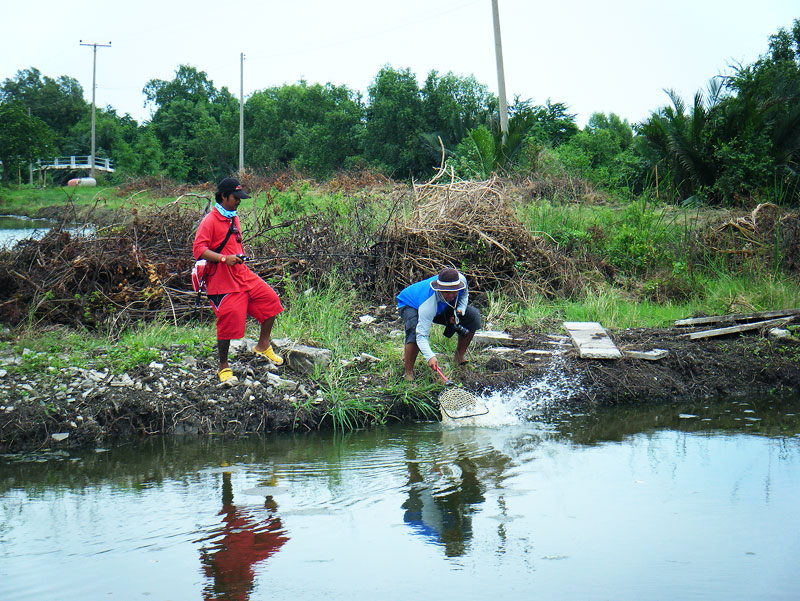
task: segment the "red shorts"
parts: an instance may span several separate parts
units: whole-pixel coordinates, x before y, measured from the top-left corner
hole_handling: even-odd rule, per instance
[[[240,339],[244,337],[245,331],[246,316],[249,315],[253,317],[260,323],[280,313],[283,309],[278,296],[272,288],[262,280],[258,279],[254,281],[250,290],[209,296],[217,321],[217,340],[224,340]]]

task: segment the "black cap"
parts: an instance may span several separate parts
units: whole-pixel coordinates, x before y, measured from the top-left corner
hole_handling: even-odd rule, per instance
[[[233,194],[240,199],[246,199],[251,197],[247,193],[243,191],[241,186],[235,178],[228,177],[221,181],[218,186],[218,191],[221,197]]]

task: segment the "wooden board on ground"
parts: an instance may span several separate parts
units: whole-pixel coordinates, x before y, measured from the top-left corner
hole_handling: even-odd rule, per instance
[[[764,320],[800,314],[800,308],[796,309],[790,309],[770,311],[746,314],[738,314],[722,315],[692,318],[678,320],[674,322],[674,326],[690,326],[723,323],[730,323],[732,324],[743,321]]]
[[[511,344],[519,342],[519,341],[515,339],[509,334],[505,332],[481,330],[477,330],[472,340],[473,344],[487,345],[498,344]]]
[[[770,327],[782,326],[792,320],[794,316],[776,319],[768,320],[728,327],[689,333],[684,335],[687,339],[694,340],[742,332]]]
[[[614,359],[619,359],[622,355],[620,351],[613,342],[604,329],[598,322],[563,322],[563,326],[569,335],[581,358]]]
[[[653,349],[649,351],[639,351],[627,350],[623,351],[624,357],[654,361],[662,359],[668,355],[668,351],[664,349]]]

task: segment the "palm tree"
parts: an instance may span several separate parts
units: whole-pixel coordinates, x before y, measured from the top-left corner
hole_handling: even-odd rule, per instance
[[[667,172],[675,189],[684,198],[698,193],[705,187],[713,186],[718,169],[714,159],[712,134],[710,122],[719,104],[721,93],[719,84],[712,83],[709,88],[708,100],[704,100],[703,91],[697,91],[691,109],[687,110],[685,103],[674,90],[665,90],[673,105],[664,107],[653,113],[649,119],[636,127],[637,131],[643,138],[650,152],[652,165],[661,167],[662,173]]]

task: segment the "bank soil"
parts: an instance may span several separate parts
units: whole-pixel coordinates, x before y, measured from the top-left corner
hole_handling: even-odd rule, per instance
[[[240,381],[236,386],[219,385],[215,373],[215,356],[190,356],[184,347],[161,348],[159,359],[122,375],[104,370],[101,357],[93,368],[43,369],[35,373],[22,373],[13,367],[21,359],[8,354],[0,358],[0,450],[8,452],[22,449],[113,444],[136,437],[169,434],[209,434],[233,436],[258,433],[328,429],[342,424],[342,406],[324,382],[282,367],[271,366],[244,350],[233,356],[232,365]],[[539,334],[525,328],[510,332],[515,340],[502,348],[473,345],[469,365],[452,372],[453,378],[475,392],[508,391],[555,377],[561,385],[548,400],[549,409],[584,411],[598,406],[677,402],[752,395],[800,395],[800,345],[795,338],[779,339],[747,334],[693,341],[685,338],[686,328],[617,330],[608,332],[622,351],[667,350],[666,357],[653,361],[625,357],[618,360],[581,359],[555,323],[550,334]],[[399,349],[396,356],[375,359],[334,357],[333,361],[345,361],[351,397],[360,397],[359,409],[343,417],[350,426],[371,427],[376,423],[438,418],[435,381],[420,359],[415,383],[386,386],[389,381],[398,382],[402,369]],[[370,326],[376,335],[390,337],[402,324],[389,311]],[[443,359],[445,370],[452,371],[448,360]]]

